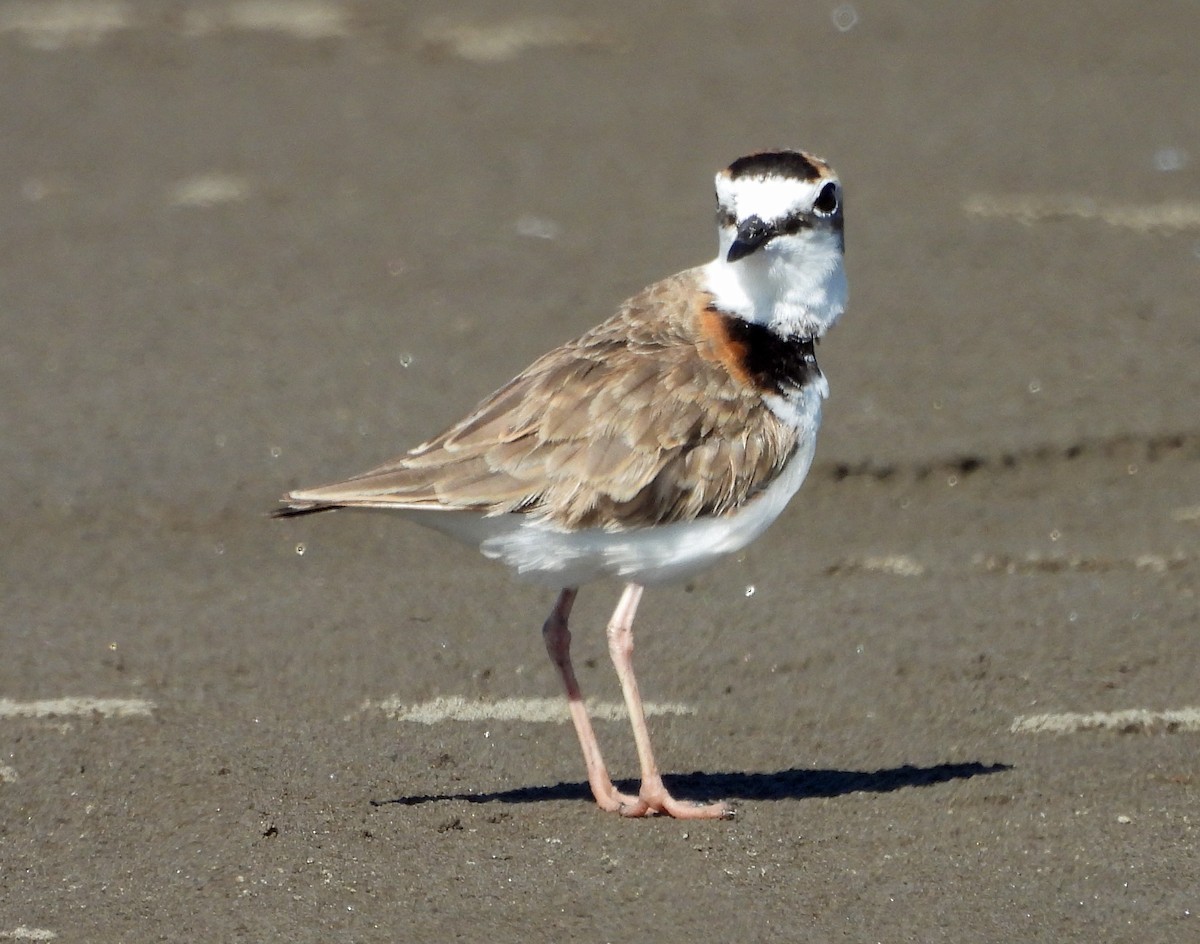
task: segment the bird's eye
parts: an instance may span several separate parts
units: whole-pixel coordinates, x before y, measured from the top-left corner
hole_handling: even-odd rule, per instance
[[[836,184],[832,182],[827,182],[819,193],[814,203],[814,210],[824,215],[828,215],[837,211],[839,204],[839,197]]]

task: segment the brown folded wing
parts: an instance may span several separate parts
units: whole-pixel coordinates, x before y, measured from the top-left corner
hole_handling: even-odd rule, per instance
[[[294,492],[285,499],[297,510],[356,505],[418,509],[469,510],[490,515],[518,512],[537,516],[563,528],[600,527],[619,530],[725,513],[762,489],[784,465],[796,446],[796,433],[768,409],[758,391],[734,380],[713,340],[703,331],[703,299],[697,304],[694,270],[659,283],[627,302],[615,317],[545,356],[482,402],[466,419],[397,460],[339,484]]]

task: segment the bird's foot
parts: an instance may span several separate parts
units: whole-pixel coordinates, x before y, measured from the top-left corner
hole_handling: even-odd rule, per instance
[[[626,816],[625,810],[633,808],[641,802],[639,797],[623,793],[618,790],[610,781],[599,786],[592,784],[593,794],[597,805],[606,812],[615,812]]]
[[[702,804],[677,800],[667,791],[660,779],[655,778],[652,782],[643,782],[638,797],[620,807],[618,811],[624,817],[641,817],[649,815],[665,815],[677,819],[733,819],[737,812],[726,803],[721,802]]]

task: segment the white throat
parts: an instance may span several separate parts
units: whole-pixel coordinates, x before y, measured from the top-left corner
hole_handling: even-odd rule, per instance
[[[731,230],[722,228],[719,255],[704,267],[705,288],[713,294],[717,309],[768,327],[781,336],[821,337],[844,311],[847,300],[847,286],[840,236],[828,231],[808,231],[792,236],[781,236],[753,255],[732,263],[725,261],[734,236]]]

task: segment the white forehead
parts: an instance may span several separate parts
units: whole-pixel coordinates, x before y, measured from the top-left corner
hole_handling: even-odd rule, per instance
[[[821,188],[831,180],[837,180],[832,174],[823,175],[815,180],[804,180],[778,175],[741,177],[733,180],[724,171],[716,176],[716,193],[720,208],[731,213],[740,221],[752,216],[757,216],[764,220],[777,220],[797,211],[806,211],[811,208]]]

